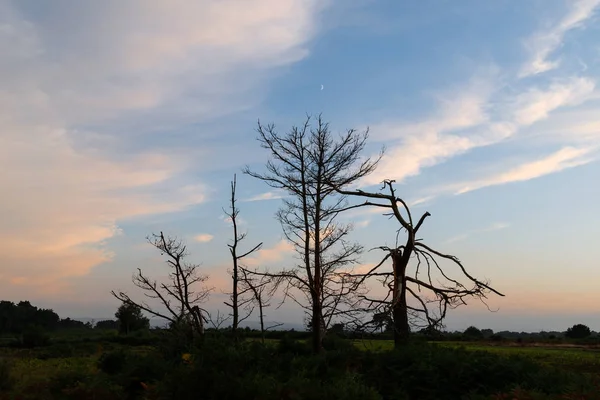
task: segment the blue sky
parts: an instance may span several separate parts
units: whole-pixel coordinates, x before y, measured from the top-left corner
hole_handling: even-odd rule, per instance
[[[269,156],[256,143],[256,121],[273,122],[282,131],[302,122],[306,113],[322,113],[335,131],[370,128],[369,154],[385,145],[388,150],[377,171],[362,185],[373,190],[383,178],[397,179],[399,194],[414,205],[415,212],[432,212],[421,234],[428,243],[458,256],[475,276],[488,278],[507,297],[490,301],[494,314],[476,302],[452,313],[447,322],[450,329],[462,329],[469,325],[514,330],[563,329],[580,322],[600,331],[598,220],[600,135],[598,79],[600,75],[599,0],[462,1],[327,1],[297,0],[157,1],[50,2],[0,0],[0,184],[4,190],[0,203],[0,291],[7,300],[27,299],[71,317],[111,317],[118,303],[108,295],[111,289],[129,289],[131,273],[139,266],[160,278],[165,273],[159,254],[143,243],[146,235],[161,230],[182,237],[217,289],[208,307],[221,308],[227,281],[229,227],[221,209],[227,205],[229,182],[237,172],[241,214],[249,245],[263,240],[265,248],[251,263],[273,267],[290,263],[290,251],[273,216],[280,203],[264,184],[240,173],[244,164],[259,169]],[[345,216],[357,224],[353,237],[368,247],[393,243],[395,226],[378,214],[363,212]],[[302,319],[301,311],[289,305],[270,311],[270,318],[292,322]],[[379,254],[369,251],[361,261],[366,265],[378,261]]]

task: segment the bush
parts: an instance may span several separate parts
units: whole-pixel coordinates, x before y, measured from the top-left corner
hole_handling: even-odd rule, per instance
[[[581,339],[589,337],[591,335],[591,331],[589,327],[585,325],[581,324],[577,324],[567,329],[565,335],[567,338],[576,339]]]
[[[10,361],[0,357],[0,392],[7,391],[11,389],[14,383],[14,381],[11,375],[12,368],[12,364]]]
[[[98,368],[102,371],[110,375],[113,375],[123,371],[125,367],[127,360],[127,354],[121,350],[116,351],[108,352],[101,355],[98,361]]]
[[[33,327],[34,328],[29,328],[23,332],[21,339],[21,345],[26,348],[33,348],[35,347],[46,346],[50,344],[50,338],[41,328]]]

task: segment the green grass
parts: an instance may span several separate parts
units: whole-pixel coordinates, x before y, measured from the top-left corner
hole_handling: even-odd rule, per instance
[[[460,343],[451,342],[447,343],[440,343],[441,345],[458,347],[463,346],[468,350],[476,351],[479,350],[507,356],[514,355],[520,355],[545,365],[573,371],[600,374],[600,350],[589,348],[569,347],[547,346],[528,346],[492,345],[480,343],[470,343],[462,344]]]
[[[516,355],[523,356],[541,364],[575,372],[600,374],[600,349],[576,347],[540,346],[517,346],[513,344],[491,344],[472,342],[435,342],[437,345],[451,347],[463,347],[467,350],[472,351],[484,351],[500,355],[507,356]],[[388,351],[394,349],[394,343],[390,340],[355,340],[354,343],[356,347],[363,350],[378,351]]]

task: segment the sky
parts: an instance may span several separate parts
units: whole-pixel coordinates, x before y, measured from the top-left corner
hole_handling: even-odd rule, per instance
[[[368,156],[386,145],[386,153],[375,173],[362,182],[364,189],[375,190],[383,179],[396,179],[398,195],[413,205],[413,213],[432,213],[419,233],[427,244],[457,256],[474,276],[487,279],[506,296],[489,298],[490,311],[476,301],[451,312],[446,322],[449,329],[463,329],[470,325],[497,330],[564,330],[578,322],[600,331],[600,227],[599,220],[600,96],[600,0],[454,1],[214,0],[107,0],[103,2],[0,0],[0,291],[3,300],[29,300],[37,306],[51,307],[63,317],[111,318],[118,305],[109,290],[121,289],[140,299],[129,280],[137,267],[159,279],[165,275],[164,258],[145,241],[146,235],[161,231],[187,241],[191,262],[198,262],[215,290],[206,308],[222,310],[228,288],[229,244],[232,233],[222,209],[227,206],[231,179],[237,174],[239,205],[247,247],[264,241],[264,248],[247,264],[272,267],[289,265],[292,253],[274,216],[282,195],[240,171],[246,164],[259,171],[269,157],[256,140],[257,120],[274,123],[281,133],[303,122],[306,115],[321,113],[334,132],[369,128]],[[343,216],[355,224],[354,239],[369,247],[394,244],[396,226],[379,214],[366,211]],[[268,310],[267,319],[302,323],[302,310],[290,304]],[[382,254],[370,250],[362,255],[362,264],[376,263]]]

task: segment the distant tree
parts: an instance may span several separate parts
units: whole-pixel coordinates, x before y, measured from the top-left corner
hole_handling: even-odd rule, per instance
[[[72,319],[68,317],[59,321],[58,326],[61,329],[84,329],[86,328],[86,324],[84,322]]]
[[[428,326],[418,331],[418,333],[424,336],[429,339],[437,339],[442,337],[443,336],[443,332],[433,326]]]
[[[149,327],[149,319],[142,314],[141,308],[134,304],[123,302],[115,314],[118,322],[120,333],[128,334],[131,332],[150,328]]]
[[[58,326],[60,318],[52,309],[42,309],[32,305],[29,301],[22,301],[16,304],[9,301],[0,301],[0,333],[9,333],[18,334],[22,333],[27,329],[31,327],[37,327],[44,330],[50,330],[54,329]]]
[[[581,324],[577,324],[567,329],[565,335],[567,338],[578,339],[589,337],[591,335],[591,331],[589,327],[585,325]]]
[[[491,329],[482,329],[481,332],[484,338],[489,338],[494,335],[494,331]]]
[[[119,329],[119,322],[115,320],[100,320],[102,321],[98,321],[95,325],[95,329],[108,330]]]
[[[335,323],[329,328],[328,332],[331,333],[335,334],[340,335],[344,334],[345,326],[345,324],[343,323]]]
[[[474,326],[470,326],[463,332],[463,336],[467,339],[474,340],[481,339],[484,337],[482,331],[475,327]]]
[[[389,313],[385,312],[379,312],[374,314],[372,319],[370,323],[372,324],[375,329],[379,330],[383,333],[385,331],[391,331],[393,328],[393,321],[392,317]]]

